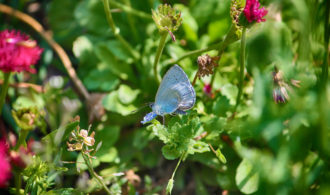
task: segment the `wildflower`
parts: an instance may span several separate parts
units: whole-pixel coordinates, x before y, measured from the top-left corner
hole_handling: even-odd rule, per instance
[[[181,13],[182,12],[178,12],[173,8],[169,5],[165,4],[163,5],[159,5],[159,6],[156,11],[152,10],[152,17],[155,22],[157,26],[157,27],[161,33],[168,32],[172,38],[173,41],[175,41],[175,37],[173,33],[175,31],[179,28],[182,22]]]
[[[200,56],[198,57],[197,62],[199,67],[198,72],[198,76],[200,80],[201,78],[202,77],[207,76],[211,74],[213,74],[213,70],[218,64],[219,57],[218,56],[214,57],[210,57],[207,53],[206,55]]]
[[[213,96],[212,90],[212,86],[210,84],[206,84],[203,88],[203,91],[207,96],[212,98]]]
[[[34,65],[38,61],[43,50],[37,46],[36,41],[32,40],[26,35],[18,31],[12,30],[13,31],[5,30],[0,32],[0,69],[4,72],[16,72],[27,71],[35,74],[35,69],[31,68],[31,65]]]
[[[273,98],[276,104],[277,103],[285,103],[287,99],[288,101],[290,98],[288,94],[287,90],[292,90],[290,86],[284,81],[283,77],[283,73],[275,67],[273,73],[272,71],[274,89],[273,90]],[[293,80],[291,80],[292,85],[296,87],[300,87],[300,81],[291,79]]]
[[[245,7],[243,11],[245,16],[249,23],[251,23],[254,21],[258,22],[257,23],[266,21],[265,20],[263,17],[269,12],[263,7],[264,8],[259,8],[260,6],[260,4],[258,0],[247,0],[246,3]]]
[[[92,132],[89,137],[88,135],[88,131],[84,129],[81,129],[79,132],[79,126],[78,129],[72,132],[71,131],[71,136],[69,137],[69,141],[71,142],[67,142],[68,150],[69,151],[79,151],[84,149],[83,147],[84,145],[89,146],[93,146],[95,143],[95,138],[94,140],[95,132]],[[89,152],[93,150],[94,149],[90,150],[87,149],[86,152]]]
[[[7,185],[8,180],[11,178],[11,167],[9,161],[8,154],[7,156],[8,150],[8,146],[4,140],[0,140],[0,165],[1,169],[0,174],[0,188],[6,187]]]

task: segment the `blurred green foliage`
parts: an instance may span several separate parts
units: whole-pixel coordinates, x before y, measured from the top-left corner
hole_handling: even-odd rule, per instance
[[[234,119],[233,112],[238,91],[240,45],[238,41],[228,46],[222,55],[215,77],[212,98],[203,92],[204,85],[210,83],[211,77],[198,81],[194,87],[197,95],[196,105],[185,116],[167,116],[165,127],[157,119],[147,126],[142,126],[140,122],[149,108],[133,112],[147,103],[154,101],[158,86],[152,70],[159,39],[158,30],[151,17],[151,11],[164,1],[159,0],[119,1],[110,0],[113,19],[121,35],[141,57],[135,60],[122,43],[115,36],[107,22],[102,1],[94,0],[69,1],[65,0],[47,1],[11,1],[1,0],[1,2],[35,17],[52,32],[54,38],[69,54],[79,77],[90,93],[103,93],[102,104],[107,113],[98,121],[92,123],[96,143],[102,142],[93,162],[94,167],[108,184],[113,194],[162,194],[178,160],[183,155],[183,160],[175,176],[172,194],[219,194],[226,191],[231,194],[330,194],[330,81],[321,79],[323,65],[329,62],[329,45],[325,45],[327,37],[325,20],[329,5],[328,0],[266,0],[260,1],[269,11],[265,22],[256,24],[247,31],[247,49],[246,70],[242,100]],[[99,193],[100,185],[89,177],[84,178],[83,172],[87,169],[80,154],[67,151],[65,143],[70,133],[78,124],[69,120],[79,114],[81,128],[88,128],[88,110],[85,102],[76,93],[64,67],[46,42],[28,27],[16,19],[1,14],[0,29],[13,28],[29,33],[45,49],[41,62],[37,65],[38,73],[27,78],[23,73],[16,74],[13,82],[30,82],[45,86],[45,94],[25,89],[9,88],[10,108],[19,109],[33,106],[45,110],[48,135],[43,140],[44,148],[36,154],[45,162],[69,168],[66,172],[59,171],[53,179],[48,179],[55,169],[48,167],[41,179],[47,180],[41,188],[49,194]],[[175,33],[177,41],[167,40],[158,68],[162,76],[175,60],[190,51],[204,48],[222,41],[231,27],[230,0],[172,0],[166,1],[182,13],[182,25]],[[290,85],[289,94],[290,98],[286,103],[276,104],[272,98],[273,83],[272,72],[275,66],[283,72],[284,81]],[[198,68],[195,54],[177,62],[192,80]],[[18,130],[9,111],[3,117],[9,127]],[[126,170],[133,170],[140,182],[133,183]],[[34,178],[40,170],[33,174],[28,166],[24,175]],[[29,179],[26,187],[35,190],[37,184]],[[38,130],[29,134],[39,140],[43,137]],[[28,10],[36,2],[40,7],[35,13]],[[300,88],[290,84],[292,80],[300,80]],[[205,52],[212,56],[217,54],[214,50]],[[114,176],[122,171],[125,176]],[[216,150],[214,154],[209,144]],[[76,164],[63,164],[67,161]]]

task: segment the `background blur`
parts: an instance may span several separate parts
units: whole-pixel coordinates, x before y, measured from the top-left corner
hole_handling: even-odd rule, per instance
[[[212,98],[203,92],[203,87],[210,82],[210,76],[197,81],[195,87],[197,101],[188,118],[177,116],[168,116],[169,126],[167,139],[161,138],[161,129],[156,125],[141,125],[140,121],[150,108],[145,108],[133,113],[137,109],[154,100],[158,86],[151,71],[160,36],[157,28],[151,17],[151,9],[156,9],[159,4],[167,2],[182,13],[182,24],[176,34],[176,42],[168,39],[158,67],[162,76],[172,66],[171,62],[190,51],[203,48],[221,42],[231,26],[230,0],[179,0],[175,1],[143,0],[110,0],[113,19],[121,34],[139,55],[138,59],[133,58],[113,33],[107,22],[102,1],[98,0],[46,0],[42,1],[22,0],[0,0],[0,2],[35,18],[68,54],[79,77],[90,94],[96,95],[90,106],[74,86],[64,66],[47,42],[27,24],[8,15],[0,14],[0,30],[16,29],[30,35],[44,50],[42,57],[36,66],[37,74],[16,73],[11,82],[26,82],[44,86],[46,92],[40,93],[32,89],[10,88],[1,129],[17,134],[19,129],[13,120],[10,110],[33,106],[45,111],[44,126],[30,132],[29,137],[35,140],[35,152],[42,160],[69,169],[53,176],[54,170],[47,172],[54,184],[48,189],[75,188],[78,193],[103,194],[89,175],[79,153],[67,151],[65,140],[56,146],[41,142],[44,136],[60,127],[64,128],[76,115],[80,115],[80,127],[87,129],[91,120],[96,142],[103,142],[93,161],[94,169],[109,182],[114,194],[163,194],[182,151],[187,150],[191,152],[181,164],[176,174],[172,194],[269,194],[330,194],[330,86],[328,80],[321,80],[322,67],[329,58],[329,46],[325,40],[330,34],[325,34],[326,20],[327,0],[268,0],[260,1],[268,10],[265,22],[256,24],[247,31],[247,60],[242,101],[235,118],[231,121],[232,111],[236,101],[239,70],[240,40],[232,44],[223,52],[215,79]],[[290,98],[286,103],[276,104],[273,99],[273,81],[272,74],[275,65],[282,72],[284,81],[290,86],[287,90]],[[198,67],[195,54],[178,62],[192,82]],[[220,149],[224,159],[219,160],[207,145]],[[188,138],[185,128],[195,128]],[[292,80],[300,81],[300,87],[292,86]],[[170,125],[175,122],[179,123],[177,130]],[[209,56],[217,55],[215,51],[208,51]],[[194,142],[194,153],[188,143]],[[122,171],[124,176],[112,176]],[[12,180],[6,191],[15,184]],[[201,143],[199,149],[195,142]],[[103,115],[102,105],[106,111]],[[123,7],[134,11],[126,11]]]

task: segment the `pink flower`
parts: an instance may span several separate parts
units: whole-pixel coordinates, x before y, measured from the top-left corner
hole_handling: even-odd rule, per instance
[[[264,8],[259,9],[260,5],[259,1],[257,0],[247,0],[246,3],[244,10],[244,12],[243,10],[245,16],[250,23],[254,21],[258,22],[263,22],[266,20],[263,18],[267,13],[268,11]]]
[[[11,167],[9,161],[9,159],[7,155],[8,150],[8,146],[4,140],[0,140],[0,188],[5,187],[6,187],[9,179],[10,179],[11,175]]]
[[[212,88],[210,84],[205,84],[205,86],[203,88],[204,93],[211,98],[215,97],[214,96],[214,94],[212,92]]]
[[[0,69],[4,72],[16,72],[27,71],[35,74],[35,69],[31,68],[31,65],[33,65],[38,61],[43,50],[39,47],[37,45],[36,41],[32,40],[26,35],[18,31],[12,30],[13,31],[5,30],[0,32]]]

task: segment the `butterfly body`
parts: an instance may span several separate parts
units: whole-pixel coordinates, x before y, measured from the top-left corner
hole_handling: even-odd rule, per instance
[[[141,122],[143,124],[150,121],[158,115],[163,116],[167,114],[185,114],[184,110],[185,111],[193,107],[196,99],[196,95],[194,89],[190,83],[189,79],[185,73],[178,65],[173,65],[168,71],[165,75],[156,94],[155,103],[151,106],[153,111],[147,114]]]

